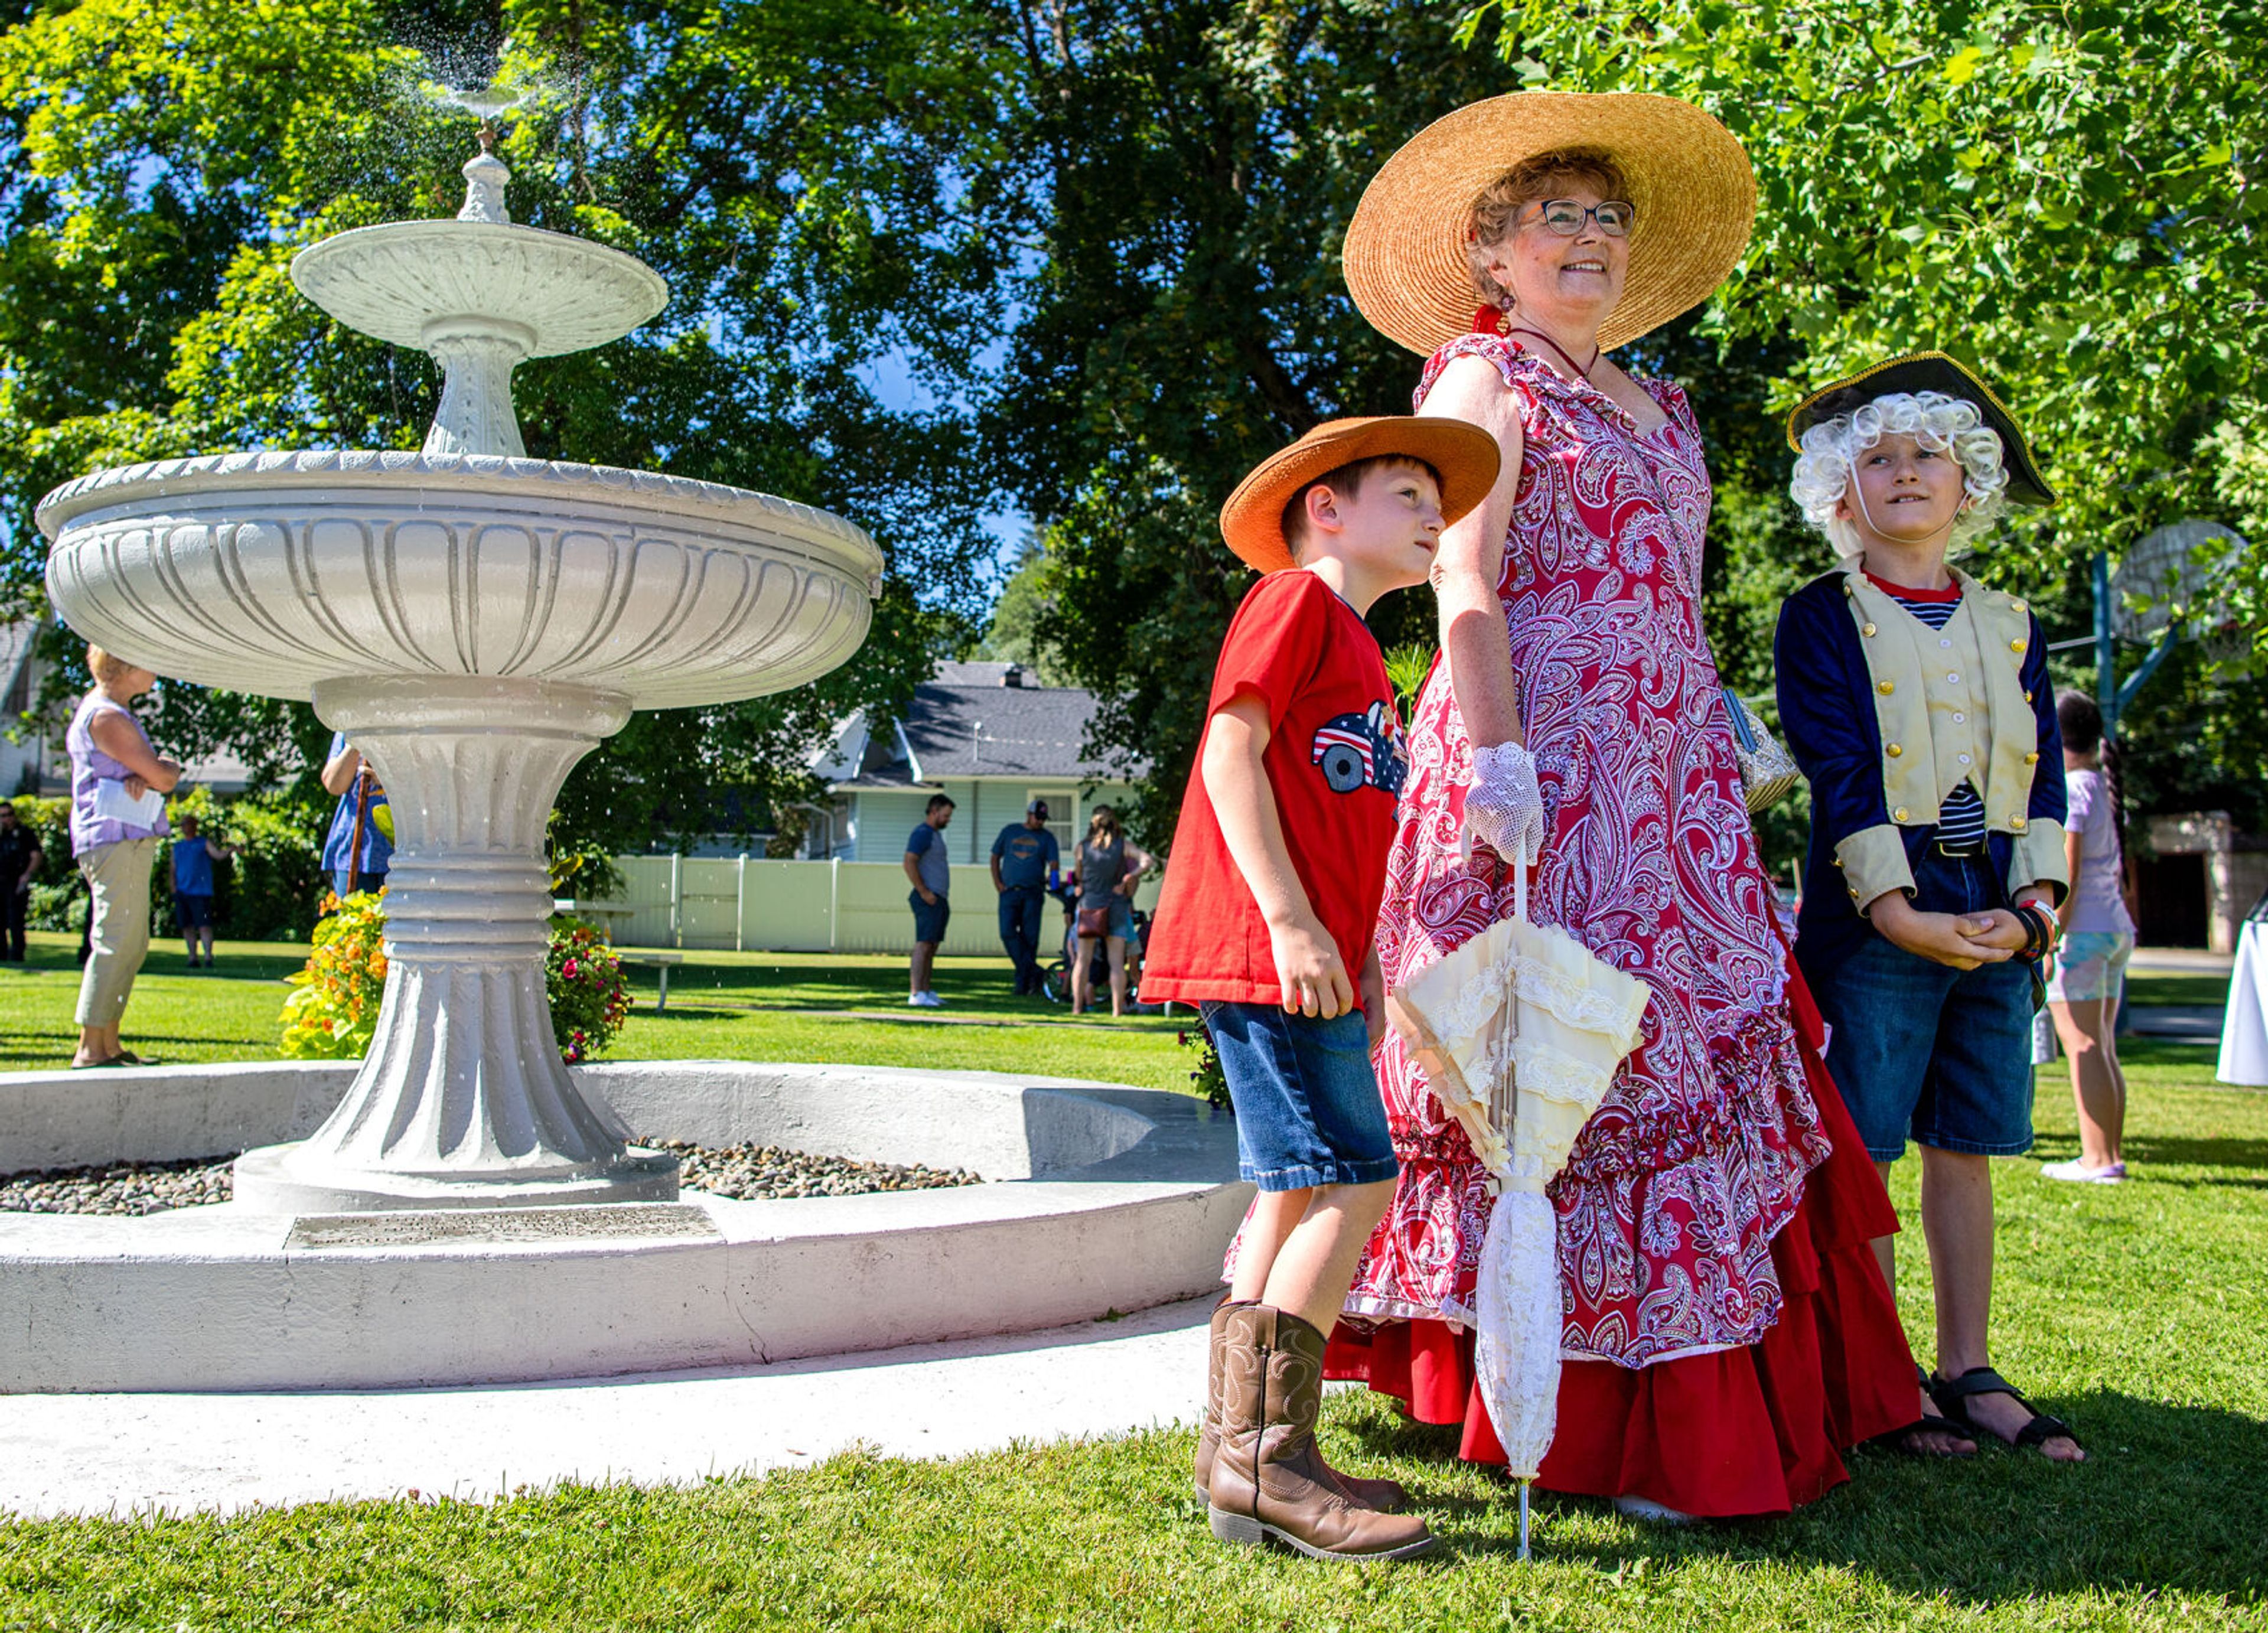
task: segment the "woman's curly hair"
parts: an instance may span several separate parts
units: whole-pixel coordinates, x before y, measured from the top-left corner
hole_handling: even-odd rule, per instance
[[[1985,529],[2003,509],[2007,482],[2001,440],[1973,403],[1938,391],[1881,394],[1849,412],[1816,423],[1806,430],[1788,491],[1808,521],[1823,532],[1843,558],[1856,556],[1863,549],[1852,525],[1835,514],[1853,478],[1859,455],[1888,434],[1908,435],[1926,448],[1949,452],[1962,468],[1970,505],[1955,522],[1951,541],[1959,545]]]

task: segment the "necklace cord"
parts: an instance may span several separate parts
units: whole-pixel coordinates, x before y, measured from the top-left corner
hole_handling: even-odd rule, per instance
[[[1589,365],[1578,365],[1569,353],[1548,335],[1523,325],[1513,328],[1509,332],[1531,335],[1550,347],[1576,375],[1587,382],[1590,381],[1590,370],[1602,356],[1602,349],[1594,344],[1593,357]]]

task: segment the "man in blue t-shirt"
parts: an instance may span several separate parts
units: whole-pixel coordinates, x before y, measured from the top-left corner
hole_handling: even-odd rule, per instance
[[[915,944],[911,956],[909,1007],[942,1008],[943,1001],[931,987],[934,959],[946,934],[950,915],[949,898],[950,866],[942,834],[951,820],[955,802],[941,793],[929,799],[924,821],[915,828],[908,840],[902,865],[913,887],[909,898],[915,919]]]
[[[187,945],[188,967],[212,967],[215,882],[212,863],[233,854],[232,848],[202,835],[198,817],[185,813],[175,819],[176,835],[170,847],[177,923]]]
[[[1003,828],[991,847],[990,872],[998,894],[999,936],[1015,967],[1015,995],[1037,994],[1041,989],[1042,976],[1036,958],[1042,932],[1043,902],[1049,879],[1059,862],[1058,842],[1047,827],[1050,811],[1043,798],[1029,801],[1023,821]]]

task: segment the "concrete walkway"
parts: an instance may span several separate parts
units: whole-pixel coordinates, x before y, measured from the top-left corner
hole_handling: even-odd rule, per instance
[[[387,1497],[408,1492],[473,1498],[571,1480],[689,1484],[708,1475],[803,1466],[858,1444],[898,1457],[950,1457],[1027,1441],[1105,1434],[1193,1419],[1202,1386],[1208,1297],[1125,1317],[1023,1336],[939,1344],[753,1368],[566,1383],[423,1391],[235,1394],[18,1395],[0,1398],[0,1509],[31,1517],[146,1510],[225,1512],[325,1499]]]

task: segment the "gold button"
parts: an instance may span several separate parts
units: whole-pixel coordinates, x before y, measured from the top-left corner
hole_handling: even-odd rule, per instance
[[[2034,694],[2031,690],[2027,689],[2024,695],[2025,700],[2029,704],[2034,701]]]
[[[1894,822],[1901,824],[1904,823],[1907,820],[1909,813],[1907,808],[1902,806],[1895,809],[1892,813]]]
[[[2028,765],[2036,763],[2040,756],[2036,752],[2027,753],[2024,758],[2024,762]]]
[[[2027,642],[2021,639],[2011,641],[2011,651],[2020,654],[2026,651]]]
[[[1883,680],[1878,683],[1877,689],[1881,695],[1889,695],[1894,692],[1894,682],[1889,680]]]
[[[1854,591],[1851,583],[1846,580],[1843,585],[1843,592],[1848,597],[1853,595]]]
[[[2028,603],[2021,600],[2016,600],[2012,602],[2012,610],[2018,614],[2023,614],[2029,612]]]
[[[2027,825],[2026,819],[2019,817],[2012,820],[2011,826],[2013,831],[2018,833],[2025,832]]]
[[[1894,759],[1901,756],[1903,753],[1902,746],[1895,741],[1887,745],[1885,752],[1888,756]]]
[[[1844,868],[1845,863],[1841,858],[1837,857],[1834,861],[1833,864],[1836,868],[1840,869]]]
[[[1876,625],[1870,622],[1862,625],[1862,635],[1870,637],[1874,636],[1877,632]]]

